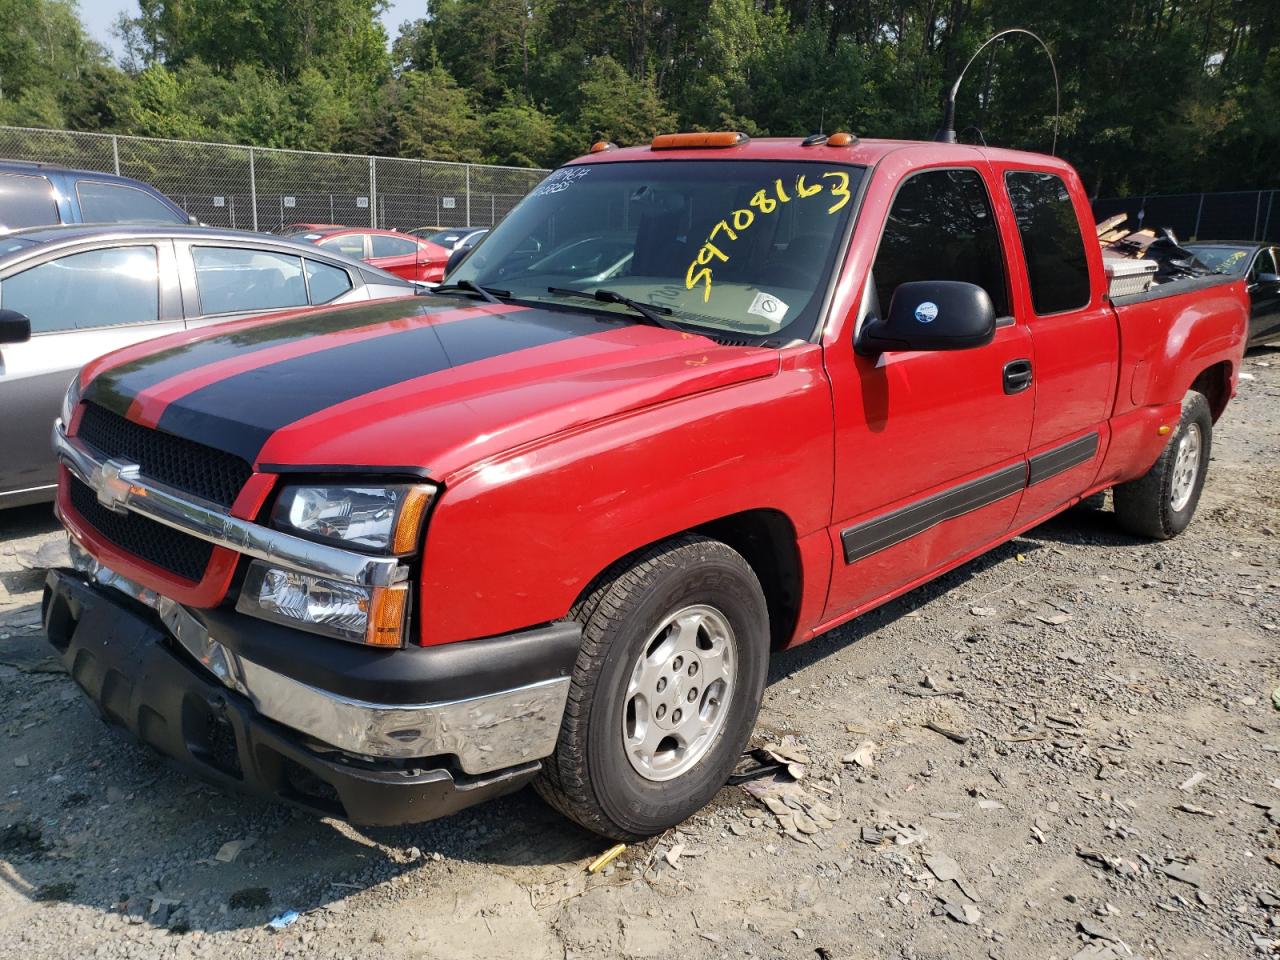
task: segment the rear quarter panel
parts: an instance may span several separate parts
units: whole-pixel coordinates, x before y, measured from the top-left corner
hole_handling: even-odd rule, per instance
[[[831,509],[832,423],[830,397],[822,371],[820,346],[806,345],[784,349],[777,374],[641,409],[504,453],[446,479],[444,491],[432,514],[423,560],[420,615],[422,643],[430,645],[497,634],[565,617],[586,586],[613,562],[642,547],[715,519],[751,509],[774,509],[786,515],[795,528],[804,565],[800,623],[815,621],[824,606],[831,558],[825,532]]]
[[[1159,427],[1176,425],[1182,399],[1201,375],[1216,368],[1225,373],[1226,392],[1221,402],[1234,395],[1246,341],[1249,307],[1243,280],[1153,299],[1119,303],[1115,308],[1120,332],[1121,365],[1113,422],[1113,442],[1099,479],[1112,482],[1140,476],[1155,462],[1168,438],[1159,434]]]

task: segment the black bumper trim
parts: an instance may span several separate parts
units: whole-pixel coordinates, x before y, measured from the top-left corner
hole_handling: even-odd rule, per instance
[[[217,641],[235,653],[263,667],[313,687],[352,699],[391,704],[422,704],[475,697],[571,675],[580,646],[581,628],[577,623],[561,622],[494,638],[462,641],[428,647],[413,646],[386,651],[307,633],[226,609],[190,610]]]
[[[522,787],[541,767],[536,762],[475,777],[462,776],[446,768],[418,769],[409,762],[359,762],[336,753],[312,750],[294,732],[261,716],[246,699],[230,690],[175,651],[167,632],[150,611],[111,589],[89,584],[71,572],[51,570],[44,591],[43,612],[47,635],[69,673],[106,719],[183,767],[221,786],[244,790],[364,825],[397,825],[434,819]]]

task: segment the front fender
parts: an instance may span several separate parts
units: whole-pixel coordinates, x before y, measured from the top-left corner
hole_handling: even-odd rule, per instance
[[[785,513],[801,537],[829,524],[833,462],[830,396],[817,345],[806,345],[786,350],[778,374],[619,415],[496,457],[452,477],[433,510],[423,555],[420,614],[422,643],[430,645],[489,636],[565,617],[586,586],[613,562],[644,546],[727,515],[762,507]]]

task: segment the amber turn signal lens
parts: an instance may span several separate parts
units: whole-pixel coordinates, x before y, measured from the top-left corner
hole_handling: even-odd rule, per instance
[[[651,148],[655,150],[668,149],[718,148],[730,147],[747,142],[748,137],[740,132],[725,131],[719,132],[664,134],[655,137],[651,143]]]
[[[852,145],[857,142],[857,138],[853,135],[847,132],[838,132],[831,135],[827,138],[826,145],[834,147],[843,147]]]
[[[365,641],[369,645],[384,647],[399,647],[403,645],[408,589],[407,584],[399,584],[394,586],[374,589],[371,602],[369,607]]]
[[[416,549],[424,515],[435,493],[435,488],[428,485],[420,485],[409,488],[401,505],[392,542],[392,552],[399,554],[410,553]]]

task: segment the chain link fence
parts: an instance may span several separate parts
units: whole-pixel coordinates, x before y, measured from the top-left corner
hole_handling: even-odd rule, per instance
[[[324,223],[407,230],[425,226],[491,226],[499,220],[547,174],[547,170],[327,153],[42,129],[0,126],[0,158],[52,163],[133,177],[153,185],[198,219],[212,226],[268,231],[293,223]]]
[[[1245,191],[1098,199],[1093,201],[1094,215],[1099,222],[1121,213],[1129,214],[1125,225],[1131,229],[1148,228],[1158,230],[1165,227],[1171,228],[1180,240],[1280,241],[1280,190]]]

